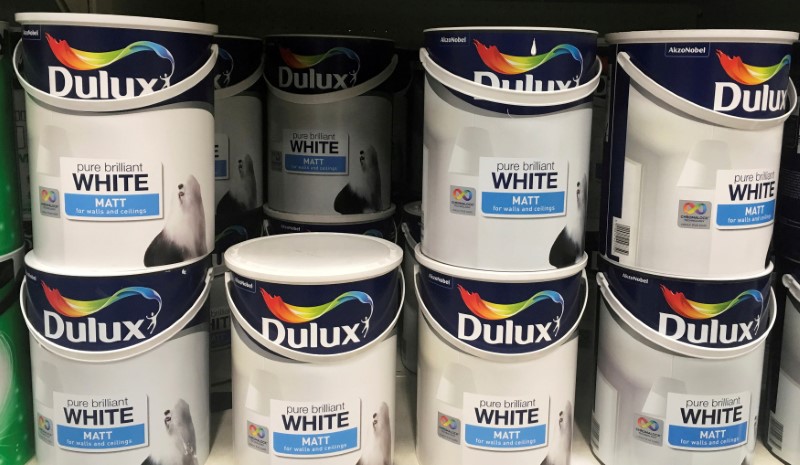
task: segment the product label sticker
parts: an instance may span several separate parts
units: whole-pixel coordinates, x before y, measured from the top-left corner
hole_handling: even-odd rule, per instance
[[[217,307],[211,307],[210,312],[210,330],[209,339],[210,349],[215,350],[229,348],[231,344],[230,308],[226,305]]]
[[[53,392],[56,432],[56,443],[61,449],[89,453],[102,453],[126,450],[148,446],[148,400],[146,395],[91,396]]]
[[[61,183],[65,216],[72,219],[94,221],[118,221],[145,220],[163,217],[162,199],[163,195],[162,163],[135,161],[74,158],[62,157],[60,161],[61,175]]]
[[[458,445],[461,443],[461,422],[458,418],[439,412],[437,418],[437,431],[440,438]]]
[[[249,447],[263,453],[269,453],[269,430],[267,427],[247,421],[247,442]]]
[[[677,223],[679,228],[696,229],[710,229],[711,225],[712,210],[713,202],[694,200],[679,200],[678,207]]]
[[[215,140],[214,165],[215,180],[225,180],[229,179],[230,145],[230,141],[227,134],[219,133],[215,133]]]
[[[450,200],[450,213],[474,216],[475,214],[477,197],[475,188],[471,187],[451,185],[449,190]]]
[[[487,450],[512,451],[534,449],[547,446],[548,436],[549,396],[534,395],[523,397],[499,397],[464,393],[464,442],[468,447]]]
[[[39,186],[39,202],[41,215],[50,217],[59,218],[60,216],[60,194],[58,190],[52,188]]]
[[[649,416],[643,413],[635,414],[633,419],[634,421],[633,433],[634,439],[651,445],[662,446],[663,442],[664,424],[664,420],[662,419]]]
[[[725,395],[692,395],[669,393],[667,397],[667,412],[666,417],[668,445],[675,449],[708,451],[732,448],[745,444],[748,440],[748,430],[751,396],[749,391]]]
[[[289,458],[320,458],[344,454],[360,448],[360,436],[361,404],[359,398],[350,398],[346,400],[310,402],[283,401],[272,399],[270,405],[272,414],[270,429],[272,436],[270,447],[274,455]]]
[[[777,190],[777,172],[773,170],[762,169],[758,170],[721,170],[717,172],[716,205],[715,223],[718,229],[743,229],[757,227],[770,224],[774,221]]]
[[[349,135],[345,133],[339,133],[335,131],[292,129],[283,130],[283,163],[285,171],[291,173],[325,175],[347,175],[349,171],[348,159],[349,151]]]
[[[521,218],[566,216],[566,195],[568,175],[568,166],[566,162],[560,161],[537,160],[514,158],[480,157],[480,206],[482,214],[489,217],[514,217]]]
[[[52,419],[45,416],[40,413],[37,416],[37,434],[40,440],[48,445],[52,446],[54,443],[53,439],[54,437],[54,429]]]

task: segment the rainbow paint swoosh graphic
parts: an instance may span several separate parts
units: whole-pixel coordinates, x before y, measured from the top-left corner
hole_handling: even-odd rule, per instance
[[[534,69],[561,55],[569,55],[580,64],[581,71],[576,80],[579,80],[583,71],[583,58],[579,49],[572,45],[568,44],[558,44],[545,54],[535,54],[536,45],[534,40],[532,48],[532,56],[517,56],[505,54],[500,52],[496,45],[486,46],[476,39],[472,40],[484,64],[497,73],[508,75],[513,75],[525,73]]]
[[[331,57],[343,55],[357,63],[356,74],[360,68],[360,58],[358,54],[349,48],[341,47],[333,47],[324,53],[316,55],[300,55],[293,53],[290,49],[281,47],[279,50],[281,57],[288,66],[294,69],[307,69],[313,67]]]
[[[758,290],[748,290],[741,293],[731,300],[726,302],[711,304],[701,303],[687,299],[682,292],[674,292],[670,290],[662,284],[660,287],[666,301],[672,310],[683,317],[696,320],[701,320],[713,318],[719,316],[739,304],[750,299],[755,300],[763,305],[763,295]]]
[[[330,302],[321,305],[310,307],[304,307],[286,304],[280,296],[273,296],[261,288],[262,296],[269,310],[280,320],[287,323],[307,323],[315,320],[328,313],[344,303],[352,301],[356,301],[370,306],[369,314],[366,318],[367,322],[372,316],[374,305],[372,298],[366,293],[359,291],[351,291],[343,293]]]
[[[175,61],[170,51],[161,45],[150,41],[136,41],[121,49],[104,52],[90,52],[71,48],[66,40],[59,40],[46,33],[46,38],[51,49],[56,58],[65,66],[72,69],[82,71],[101,69],[138,52],[152,52],[162,59],[168,60],[171,64],[171,73],[162,77],[168,81],[175,69]]]
[[[564,306],[564,302],[563,297],[559,293],[552,291],[541,291],[524,301],[512,304],[499,304],[486,301],[480,298],[480,294],[469,292],[460,285],[458,285],[462,300],[472,313],[481,318],[487,320],[500,320],[509,318],[523,311],[541,301],[550,300],[561,305],[561,311],[563,316]]]
[[[152,315],[154,318],[160,313],[162,306],[162,300],[160,295],[153,289],[144,287],[127,287],[119,290],[109,297],[88,301],[79,300],[66,298],[61,295],[60,291],[56,289],[52,289],[42,282],[42,286],[46,297],[53,309],[60,314],[67,317],[74,318],[86,317],[95,314],[117,302],[124,299],[135,296],[139,296],[149,300],[155,300],[158,304],[158,310]]]
[[[783,69],[791,64],[791,55],[784,56],[779,63],[771,66],[763,67],[745,64],[739,56],[730,57],[720,50],[715,51],[721,65],[728,76],[735,81],[744,85],[757,85],[762,84],[771,79]]]

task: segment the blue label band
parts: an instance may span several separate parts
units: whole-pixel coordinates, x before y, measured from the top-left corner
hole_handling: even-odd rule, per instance
[[[556,215],[564,213],[565,209],[565,192],[538,192],[530,194],[514,193],[482,192],[481,207],[483,213],[488,214],[519,215]]]
[[[77,194],[65,193],[64,198],[65,215],[74,217],[97,218],[135,218],[158,217],[162,214],[160,208],[161,199],[159,194],[119,195],[107,195]]]
[[[736,446],[747,442],[748,422],[743,422],[738,424],[727,426],[693,427],[685,426],[669,425],[668,438],[668,443],[672,446],[684,449],[696,449],[700,450],[709,449],[717,449]]]
[[[747,204],[722,204],[717,206],[716,224],[720,227],[752,226],[771,223],[774,220],[776,200],[768,200],[770,201]]]
[[[341,431],[322,434],[299,434],[273,433],[273,447],[277,454],[308,457],[341,453],[359,448],[358,437],[359,432],[357,427]]]
[[[465,427],[465,443],[468,445],[488,449],[510,450],[519,449],[526,449],[546,445],[547,429],[547,425],[539,425],[517,428],[511,428],[489,427],[467,424]]]
[[[144,424],[110,428],[82,428],[57,425],[57,441],[60,446],[71,449],[98,451],[110,451],[146,445]]]
[[[308,173],[343,174],[347,174],[347,156],[332,156],[285,154],[285,169],[287,172]]]

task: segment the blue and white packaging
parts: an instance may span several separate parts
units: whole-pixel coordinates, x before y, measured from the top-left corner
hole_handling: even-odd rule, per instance
[[[455,267],[437,262],[425,256],[418,245],[416,252],[418,263],[415,282],[420,311],[419,330],[417,420],[417,456],[421,465],[432,465],[454,460],[465,465],[495,463],[500,465],[570,463],[578,339],[575,331],[585,306],[587,289],[584,271],[588,257],[568,268],[539,273],[493,272]]]
[[[392,135],[392,94],[384,85],[394,72],[398,62],[392,41],[374,38],[334,36],[275,35],[266,38],[266,70],[268,111],[267,120],[268,154],[268,196],[270,208],[284,213],[320,215],[347,215],[382,212],[390,208]]]
[[[683,343],[660,335],[634,318],[617,298],[614,283],[602,272],[597,275],[602,296],[599,311],[597,379],[592,423],[591,444],[595,456],[604,464],[625,465],[639,464],[644,459],[649,463],[661,465],[684,463],[707,465],[752,463],[756,445],[764,351],[764,343],[774,324],[776,314],[775,297],[768,293],[768,316],[760,320],[764,328],[749,344],[742,339],[737,347],[719,348],[697,342]],[[694,315],[694,319],[712,323],[696,323],[701,329],[699,333],[712,339],[715,329],[713,313],[726,312],[738,305],[745,305],[741,301],[730,305],[714,306],[695,302],[690,305],[705,316]],[[662,303],[642,301],[638,303],[655,314]],[[753,320],[739,326],[752,328]],[[709,283],[712,290],[721,284]],[[645,299],[649,293],[643,291],[640,296]]]
[[[309,460],[330,465],[351,465],[355,463],[392,463],[394,450],[396,325],[402,303],[403,288],[399,268],[403,253],[398,246],[380,239],[349,234],[307,233],[275,236],[240,243],[226,251],[226,285],[233,318],[233,372],[234,450],[236,462],[242,464],[302,464]]]
[[[753,275],[764,270],[774,222],[783,126],[796,104],[796,92],[789,80],[791,43],[799,38],[797,33],[770,31],[691,30],[687,31],[651,31],[611,34],[607,36],[614,56],[610,118],[606,141],[605,181],[601,217],[601,253],[624,266],[660,275],[707,277],[719,279]]]
[[[213,115],[213,71],[218,53],[211,36],[218,30],[213,25],[156,19],[107,15],[20,13],[15,18],[23,25],[22,38],[15,51],[16,74],[26,92],[26,110],[31,176],[32,217],[38,256],[51,265],[120,271],[182,263],[210,254],[214,246]]]
[[[423,252],[432,259],[456,266],[498,271],[535,271],[567,267],[580,261],[584,251],[584,225],[586,217],[592,104],[592,95],[600,80],[601,68],[596,59],[596,33],[591,31],[539,28],[451,28],[426,30],[425,48],[420,50],[420,58],[425,69],[424,166],[423,209],[425,213]]]
[[[110,460],[126,463],[204,462],[210,450],[208,367],[208,298],[212,275],[210,257],[202,258],[183,265],[135,274],[69,276],[66,269],[47,265],[33,251],[26,256],[25,282],[19,297],[31,337],[35,433],[37,459],[39,464],[106,464]]]
[[[390,242],[397,243],[398,233],[394,218],[396,207],[392,204],[389,209],[384,212],[347,215],[317,215],[293,214],[276,211],[264,205],[265,219],[265,229],[267,236],[309,232],[318,232],[341,233],[364,235],[384,239]]]

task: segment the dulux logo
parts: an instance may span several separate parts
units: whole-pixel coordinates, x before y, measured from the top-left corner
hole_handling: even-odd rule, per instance
[[[562,295],[553,291],[541,291],[524,301],[511,304],[498,304],[483,300],[477,292],[473,293],[458,284],[458,288],[463,302],[473,315],[459,312],[457,338],[468,343],[480,340],[489,345],[513,345],[524,346],[534,344],[552,342],[559,334],[561,321],[564,311],[564,301]],[[550,322],[521,325],[517,324],[511,318],[543,300],[551,300],[561,306],[561,313]]]
[[[501,53],[496,45],[486,46],[475,38],[473,42],[482,61],[492,72],[474,71],[474,81],[479,84],[510,90],[536,92],[560,90],[578,86],[583,70],[583,58],[579,49],[569,44],[559,44],[546,53],[537,55],[537,48],[535,38],[532,44],[530,56],[517,56]],[[526,73],[540,66],[561,55],[570,55],[579,65],[579,71],[576,76],[565,81],[559,80],[535,80],[532,75],[526,74],[523,79],[514,80],[500,79],[496,74],[509,75],[517,75]]]
[[[748,290],[739,294],[733,300],[714,304],[701,303],[687,299],[683,293],[672,291],[662,284],[661,291],[668,305],[678,315],[660,312],[658,332],[671,339],[697,344],[739,345],[754,340],[759,330],[764,309],[764,302],[763,295],[757,290]],[[728,324],[724,324],[715,318],[748,300],[753,300],[761,306],[761,312],[751,321]]]
[[[286,304],[280,296],[270,294],[262,288],[261,293],[267,307],[276,318],[262,317],[262,333],[265,338],[276,344],[299,350],[304,349],[329,348],[360,344],[369,332],[370,321],[373,315],[374,304],[370,295],[360,291],[349,291],[342,294],[331,301],[317,306],[305,307]],[[354,324],[322,327],[314,321],[343,304],[352,301],[358,302],[368,307],[368,313]],[[308,327],[295,326],[308,323]]]
[[[157,320],[162,308],[162,300],[160,295],[152,289],[143,287],[126,287],[105,298],[88,301],[66,298],[62,296],[59,290],[49,287],[42,281],[42,286],[46,298],[54,311],[47,310],[43,311],[44,319],[44,336],[49,339],[56,340],[64,338],[73,343],[113,343],[145,340],[155,332],[157,325]],[[122,300],[134,296],[157,302],[157,308],[149,313],[145,318],[134,321],[114,321],[110,323],[99,322],[91,316]]]
[[[341,47],[334,47],[324,53],[316,55],[300,55],[293,53],[290,49],[282,47],[278,50],[286,66],[278,67],[278,87],[283,88],[334,90],[346,89],[356,84],[361,65],[359,55],[349,48]],[[354,69],[345,73],[320,73],[314,69],[315,66],[334,56],[344,56],[354,62]]]
[[[723,69],[734,82],[715,82],[715,90],[713,106],[714,111],[726,112],[741,109],[748,113],[768,111],[772,112],[785,110],[787,91],[770,89],[769,85],[765,83],[771,79],[791,63],[790,55],[784,56],[779,63],[771,66],[763,67],[745,64],[739,56],[730,57],[720,50],[717,50],[716,54]],[[752,88],[761,84],[760,88]]]
[[[56,58],[63,66],[48,66],[49,94],[60,97],[69,96],[74,91],[76,96],[81,99],[125,99],[150,94],[169,87],[171,78],[175,70],[175,61],[170,51],[161,45],[150,41],[138,41],[130,44],[122,49],[104,52],[90,52],[71,48],[66,40],[59,40],[46,33],[46,38],[50,48]],[[100,70],[138,52],[151,52],[170,63],[170,71],[152,79],[141,77],[114,77],[108,71]],[[96,74],[92,75],[85,72],[98,70]],[[81,74],[73,74],[70,70],[82,72]]]

